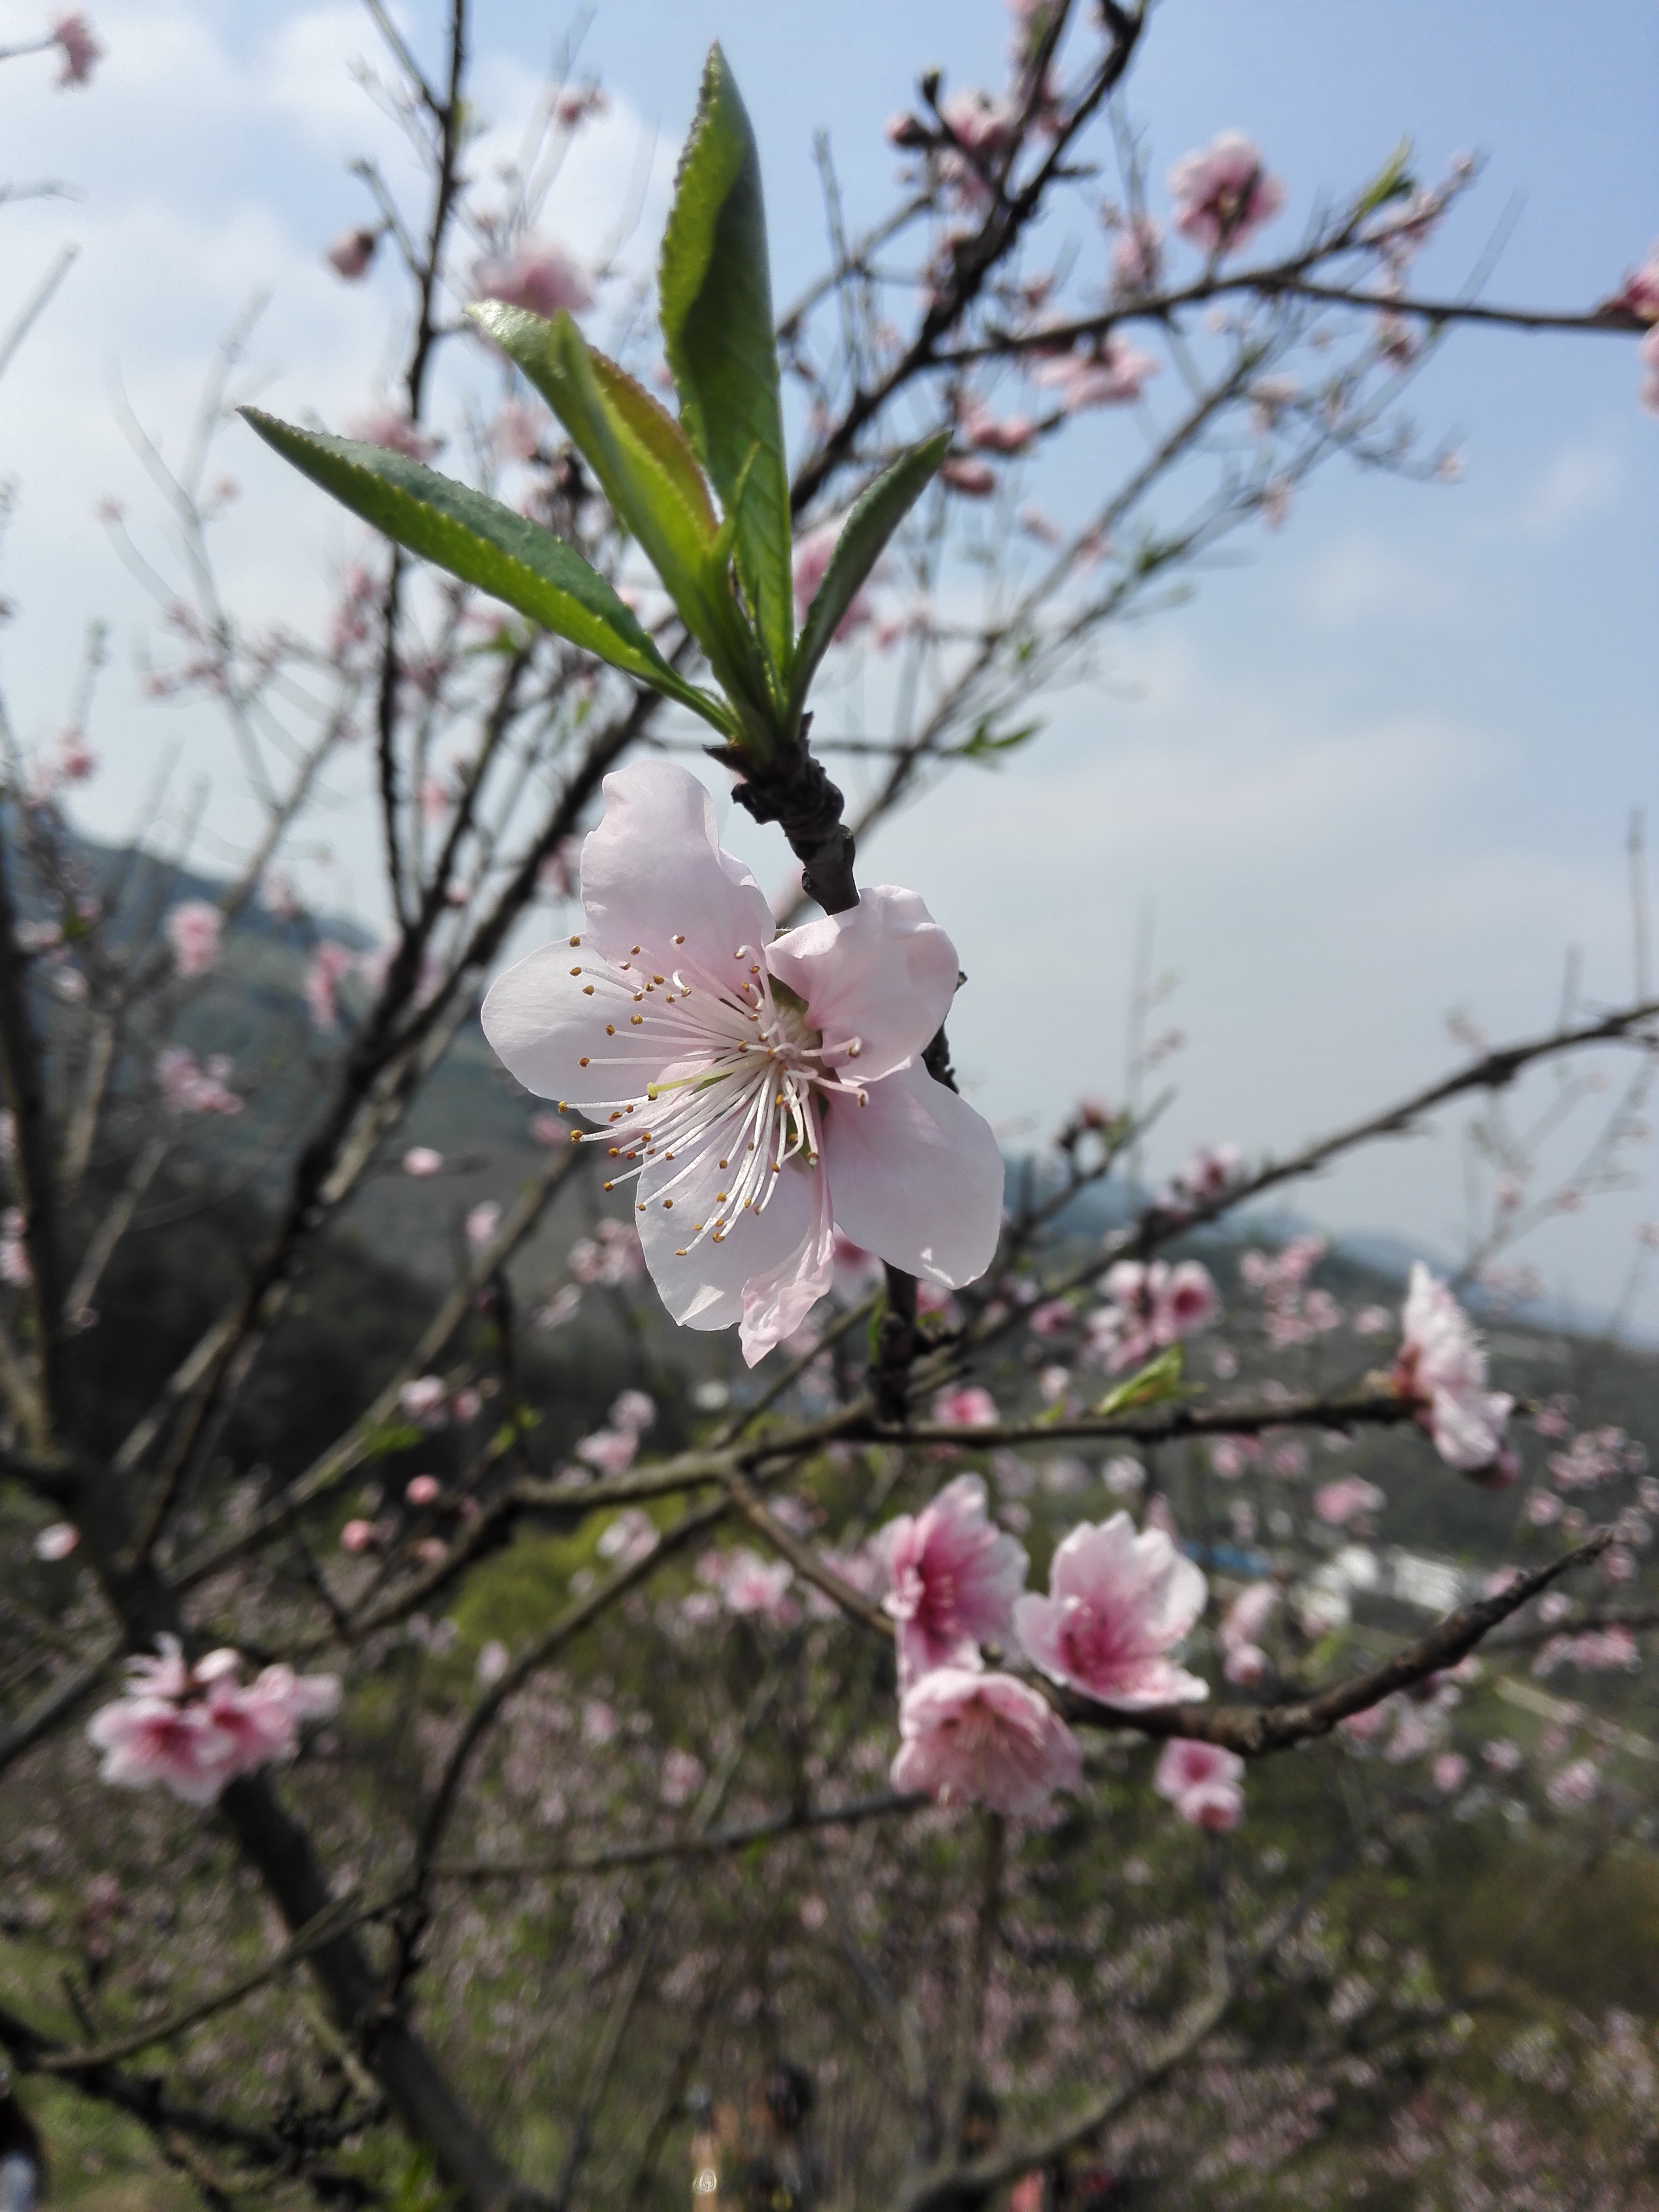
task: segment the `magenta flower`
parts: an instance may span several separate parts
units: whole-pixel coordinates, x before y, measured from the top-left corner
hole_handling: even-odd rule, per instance
[[[1510,1395],[1487,1391],[1486,1353],[1466,1314],[1447,1285],[1419,1262],[1413,1265],[1401,1317],[1402,1340],[1393,1376],[1396,1392],[1417,1405],[1419,1423],[1428,1431],[1441,1458],[1458,1471],[1474,1475],[1502,1467],[1504,1430],[1514,1402]]]
[[[1203,1612],[1208,1591],[1205,1576],[1158,1528],[1137,1533],[1127,1512],[1119,1511],[1103,1525],[1080,1524],[1054,1553],[1048,1595],[1023,1594],[1014,1607],[1014,1631],[1029,1656],[1051,1679],[1107,1704],[1133,1711],[1208,1695],[1206,1684],[1175,1664],[1166,1655],[1186,1637]]]
[[[883,1608],[896,1620],[901,1689],[936,1668],[977,1668],[981,1642],[1009,1634],[1029,1562],[1023,1546],[995,1527],[988,1518],[986,1485],[976,1474],[963,1474],[946,1485],[921,1514],[899,1516],[881,1531],[880,1541],[890,1584]]]
[[[1231,130],[1219,133],[1206,149],[1186,155],[1170,169],[1168,183],[1174,204],[1174,227],[1212,258],[1241,248],[1253,234],[1278,214],[1285,202],[1284,182],[1266,172],[1259,149],[1242,133]]]
[[[473,268],[473,298],[495,301],[550,319],[562,311],[579,313],[592,304],[592,284],[586,273],[557,244],[527,235],[511,255],[482,260]]]
[[[168,909],[163,926],[179,975],[191,979],[208,972],[217,963],[224,918],[219,908],[209,901],[197,899],[182,902]]]
[[[482,1012],[486,1036],[510,1071],[535,1094],[571,1104],[604,1126],[583,1141],[605,1141],[616,1164],[609,1188],[637,1180],[636,1218],[649,1271],[672,1318],[705,1330],[740,1323],[744,1355],[751,1364],[795,1330],[831,1283],[835,1228],[895,1266],[949,1290],[976,1279],[990,1263],[1000,1236],[1003,1170],[994,1137],[979,1115],[923,1070],[919,1057],[949,1009],[957,975],[956,949],[914,893],[886,886],[866,890],[856,908],[775,936],[772,914],[748,869],[718,848],[712,798],[689,772],[663,761],[641,761],[605,779],[606,813],[582,848],[583,934],[533,953],[495,982]]]
[[[1173,1804],[1179,1818],[1213,1832],[1224,1832],[1237,1826],[1245,1808],[1241,1784],[1245,1765],[1239,1756],[1220,1747],[1197,1741],[1176,1738],[1167,1743],[1155,1769],[1154,1789]]]
[[[900,1705],[901,1747],[892,1765],[891,1779],[896,1790],[924,1791],[945,1805],[977,1804],[1006,1815],[1039,1811],[1056,1790],[1076,1790],[1081,1778],[1081,1749],[1061,1718],[1036,1691],[1010,1675],[948,1666],[927,1674],[906,1689]]]

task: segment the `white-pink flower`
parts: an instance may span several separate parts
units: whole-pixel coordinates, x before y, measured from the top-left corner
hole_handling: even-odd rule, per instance
[[[447,1387],[441,1377],[436,1375],[428,1375],[413,1379],[403,1385],[399,1394],[400,1407],[406,1417],[426,1428],[437,1428],[444,1425],[447,1412]]]
[[[1167,1742],[1154,1772],[1154,1789],[1172,1804],[1181,1819],[1213,1832],[1224,1832],[1237,1826],[1245,1809],[1242,1784],[1244,1760],[1225,1748],[1199,1741],[1175,1738]]]
[[[952,1667],[938,1668],[912,1683],[902,1698],[899,1717],[901,1747],[890,1771],[896,1790],[924,1791],[945,1805],[981,1805],[1008,1816],[1039,1812],[1056,1790],[1076,1790],[1081,1778],[1081,1751],[1069,1729],[1039,1692],[1010,1675]]]
[[[946,1485],[921,1514],[899,1516],[882,1530],[879,1540],[890,1583],[883,1607],[896,1622],[901,1687],[939,1668],[976,1668],[981,1642],[1009,1634],[1029,1562],[1024,1547],[988,1520],[986,1483],[976,1474],[963,1474]]]
[[[475,1250],[483,1250],[494,1241],[500,1225],[502,1210],[499,1201],[485,1200],[470,1209],[465,1218],[465,1232],[467,1243]]]
[[[63,59],[57,83],[62,88],[83,86],[88,82],[105,51],[84,14],[77,10],[60,15],[52,25],[52,38],[60,52]]]
[[[179,975],[191,979],[208,972],[216,965],[219,957],[224,916],[218,907],[209,901],[196,899],[179,902],[168,910],[163,926]]]
[[[1081,1524],[1067,1535],[1053,1554],[1048,1595],[1021,1595],[1014,1608],[1014,1630],[1026,1653],[1046,1674],[1102,1702],[1131,1711],[1208,1696],[1207,1685],[1175,1663],[1168,1655],[1189,1632],[1204,1609],[1208,1589],[1203,1573],[1157,1528],[1137,1533],[1128,1514],[1121,1510],[1103,1524]]]
[[[234,1065],[226,1055],[213,1055],[203,1065],[186,1047],[170,1047],[159,1054],[155,1070],[164,1103],[170,1112],[234,1115],[242,1111],[245,1101],[228,1088],[226,1079]]]
[[[932,1408],[933,1420],[940,1425],[970,1427],[994,1426],[1000,1417],[994,1398],[981,1386],[964,1383],[948,1386],[936,1393]]]
[[[1622,309],[1650,325],[1659,324],[1659,241],[1655,241],[1639,268],[1627,274],[1619,291],[1606,303],[1608,307]]]
[[[602,1429],[581,1439],[575,1447],[578,1456],[606,1477],[615,1477],[625,1472],[638,1454],[639,1433],[632,1429]]]
[[[374,260],[382,234],[380,228],[366,226],[350,228],[338,235],[328,247],[325,258],[343,281],[356,282],[366,275]]]
[[[1239,1686],[1255,1686],[1267,1676],[1270,1662],[1259,1641],[1281,1595],[1277,1583],[1265,1580],[1248,1587],[1231,1604],[1217,1629],[1217,1643],[1223,1656],[1224,1672],[1229,1682]]]
[[[324,939],[313,948],[303,981],[303,992],[313,1026],[321,1032],[331,1032],[339,1023],[337,994],[339,985],[349,976],[358,963],[356,957],[348,947],[334,940]]]
[[[757,1617],[787,1622],[794,1618],[794,1607],[787,1595],[793,1578],[793,1571],[786,1560],[765,1560],[747,1547],[739,1547],[730,1555],[722,1575],[719,1593],[727,1610],[738,1617]]]
[[[1314,1504],[1316,1516],[1328,1525],[1340,1527],[1360,1514],[1376,1510],[1387,1503],[1385,1492],[1358,1475],[1348,1474],[1323,1486],[1315,1493]]]
[[[1281,180],[1266,171],[1259,149],[1240,131],[1231,130],[1221,131],[1205,149],[1188,154],[1172,167],[1167,180],[1174,204],[1173,218],[1175,228],[1211,257],[1237,250],[1284,207],[1286,191]]]
[[[401,1164],[404,1173],[414,1179],[425,1179],[440,1175],[444,1166],[443,1154],[430,1146],[410,1146],[403,1155]]]
[[[591,280],[577,263],[556,243],[526,234],[510,255],[482,260],[475,265],[471,277],[474,299],[498,301],[550,319],[562,311],[580,312],[591,306],[593,295]]]
[[[1514,1401],[1510,1395],[1487,1390],[1486,1353],[1468,1317],[1446,1284],[1419,1262],[1413,1265],[1401,1317],[1402,1340],[1393,1375],[1395,1389],[1418,1407],[1418,1418],[1445,1462],[1463,1474],[1509,1473],[1503,1464],[1504,1431]]]
[[[648,1267],[670,1314],[683,1325],[714,1329],[737,1323],[750,1364],[796,1329],[831,1281],[835,1228],[904,1271],[950,1290],[975,1279],[991,1261],[1000,1230],[1003,1164],[989,1127],[961,1098],[927,1074],[919,1057],[943,1019],[957,986],[957,951],[915,894],[887,886],[866,890],[856,908],[775,936],[771,910],[748,869],[718,848],[712,798],[690,773],[665,761],[641,761],[605,779],[606,814],[582,849],[583,934],[529,956],[492,986],[483,1011],[484,1033],[509,1070],[535,1094],[573,1105],[603,1126],[582,1140],[605,1143],[615,1164],[608,1188],[637,1180],[636,1218]]]
[[[1115,1263],[1106,1273],[1104,1286],[1109,1304],[1091,1316],[1088,1328],[1089,1349],[1113,1371],[1139,1364],[1155,1352],[1201,1330],[1220,1313],[1220,1301],[1209,1272],[1197,1261],[1144,1262],[1127,1261]]]
[[[1139,215],[1126,222],[1115,241],[1109,260],[1114,290],[1121,294],[1137,295],[1152,290],[1158,283],[1163,264],[1163,227],[1152,217]]]

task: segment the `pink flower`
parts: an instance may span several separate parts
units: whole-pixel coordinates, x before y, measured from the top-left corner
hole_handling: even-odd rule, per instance
[[[883,1608],[896,1620],[901,1686],[934,1669],[976,1668],[980,1642],[1009,1633],[1027,1568],[1027,1553],[1014,1538],[998,1530],[988,1518],[986,1485],[979,1475],[963,1474],[946,1485],[919,1516],[901,1515],[885,1526],[879,1538],[891,1584]]]
[[[232,1070],[234,1063],[223,1055],[214,1055],[203,1066],[185,1047],[171,1047],[159,1054],[155,1071],[167,1109],[173,1113],[237,1115],[244,1109],[244,1099],[228,1089],[224,1079]]]
[[[58,775],[66,782],[76,782],[88,780],[98,772],[99,761],[85,741],[84,732],[71,726],[61,731],[58,735],[56,769]]]
[[[363,443],[373,445],[420,462],[428,462],[436,453],[442,441],[429,434],[394,407],[383,404],[349,419],[345,434]]]
[[[374,1541],[374,1531],[371,1523],[361,1517],[347,1521],[341,1529],[339,1539],[341,1547],[351,1554],[360,1554],[371,1548]]]
[[[636,1216],[647,1266],[672,1316],[705,1330],[738,1323],[750,1364],[796,1330],[832,1279],[834,1228],[896,1266],[948,1290],[978,1278],[994,1256],[1000,1230],[1003,1163],[988,1124],[919,1063],[957,988],[957,951],[913,892],[868,888],[856,908],[775,936],[771,912],[748,869],[718,848],[712,798],[685,769],[647,759],[605,778],[606,815],[582,848],[585,936],[532,954],[493,985],[482,1012],[485,1034],[510,1071],[535,1094],[574,1103],[603,1127],[583,1139],[607,1143],[616,1183],[638,1179]]]
[[[1155,219],[1140,215],[1128,221],[1119,232],[1110,255],[1110,270],[1114,291],[1121,295],[1139,295],[1155,289],[1161,276],[1163,263],[1163,228]]]
[[[1454,1751],[1440,1753],[1433,1761],[1431,1771],[1435,1787],[1446,1795],[1452,1795],[1462,1789],[1468,1776],[1470,1765],[1466,1759]]]
[[[665,1754],[659,1782],[659,1793],[663,1803],[673,1808],[684,1806],[702,1789],[705,1778],[705,1767],[694,1754],[674,1747]]]
[[[1168,178],[1175,228],[1212,258],[1241,248],[1251,235],[1279,213],[1286,200],[1283,181],[1266,172],[1259,149],[1242,133],[1231,130],[1220,132],[1204,150],[1188,154],[1171,168]]]
[[[1551,1804],[1559,1812],[1580,1809],[1595,1797],[1599,1783],[1599,1770],[1591,1759],[1583,1757],[1558,1771],[1547,1785],[1547,1795]]]
[[[484,1249],[493,1242],[499,1229],[502,1209],[497,1201],[486,1200],[471,1208],[465,1218],[465,1232],[467,1243],[476,1251]]]
[[[327,249],[325,258],[343,281],[355,282],[363,277],[373,263],[382,234],[380,227],[361,227],[347,230],[337,237]]]
[[[621,1393],[611,1407],[609,1418],[613,1427],[636,1435],[641,1434],[653,1425],[657,1411],[655,1401],[644,1391],[630,1389]]]
[[[1176,1263],[1121,1261],[1108,1270],[1104,1285],[1109,1304],[1090,1316],[1090,1350],[1114,1372],[1142,1363],[1152,1353],[1202,1329],[1220,1313],[1219,1299],[1207,1269],[1194,1260]]]
[[[639,1234],[629,1224],[607,1218],[597,1224],[592,1237],[580,1239],[568,1255],[571,1272],[579,1284],[593,1284],[617,1288],[638,1279],[645,1269],[645,1256]]]
[[[441,1377],[434,1374],[413,1379],[402,1386],[399,1394],[399,1404],[405,1416],[424,1428],[437,1428],[444,1425],[447,1407],[447,1388]]]
[[[568,1125],[555,1115],[542,1111],[532,1115],[528,1132],[535,1142],[550,1146],[569,1141],[572,1133]]]
[[[106,51],[82,13],[76,11],[61,15],[53,25],[51,35],[62,53],[62,64],[57,83],[62,88],[82,86],[90,82],[95,66]]]
[[[442,1153],[430,1147],[416,1146],[408,1149],[403,1156],[401,1164],[404,1172],[412,1178],[424,1179],[437,1176],[441,1172],[444,1164]]]
[[[80,1540],[79,1529],[72,1523],[59,1522],[45,1526],[36,1534],[33,1547],[34,1556],[44,1562],[57,1563],[69,1557],[78,1546]]]
[[[613,1477],[624,1473],[636,1456],[639,1446],[639,1434],[630,1430],[602,1429],[581,1439],[575,1447],[578,1456],[605,1475]]]
[[[1137,1534],[1127,1512],[1120,1511],[1102,1525],[1081,1524],[1066,1536],[1053,1554],[1048,1596],[1024,1593],[1013,1607],[1015,1632],[1026,1653],[1051,1680],[1075,1687],[1103,1703],[1132,1711],[1208,1696],[1207,1685],[1174,1663],[1167,1655],[1188,1634],[1205,1607],[1208,1588],[1201,1571],[1178,1552],[1167,1534],[1153,1528]]]
[[[945,461],[938,471],[940,480],[960,495],[975,498],[988,497],[994,493],[999,481],[994,470],[986,461],[954,455]]]
[[[121,1698],[95,1712],[87,1727],[88,1738],[104,1753],[100,1778],[130,1788],[161,1782],[185,1802],[200,1805],[213,1802],[229,1779],[297,1751],[301,1723],[333,1712],[340,1698],[339,1680],[331,1675],[299,1677],[287,1666],[267,1667],[250,1686],[237,1682],[240,1662],[235,1651],[220,1649],[187,1669],[177,1638],[162,1635],[157,1657],[141,1656],[127,1662],[128,1686]]]
[[[656,1550],[659,1540],[658,1531],[647,1515],[639,1508],[627,1508],[615,1516],[600,1534],[595,1547],[599,1557],[621,1567],[630,1567],[641,1562]]]
[[[1213,1832],[1225,1832],[1237,1826],[1243,1814],[1244,1802],[1241,1784],[1244,1771],[1244,1760],[1227,1749],[1198,1741],[1174,1738],[1167,1741],[1154,1773],[1154,1789],[1173,1804],[1180,1819]]]
[[[1223,1656],[1224,1671],[1229,1682],[1239,1686],[1254,1686],[1265,1680],[1271,1664],[1258,1641],[1279,1601],[1280,1592],[1274,1582],[1264,1581],[1248,1587],[1233,1602],[1217,1629],[1217,1643]]]
[[[1038,1692],[1008,1674],[945,1666],[912,1682],[902,1697],[899,1717],[901,1747],[890,1771],[896,1790],[924,1791],[945,1805],[979,1804],[1006,1815],[1036,1813],[1057,1790],[1076,1790],[1081,1783],[1081,1750],[1068,1728]]]
[[[33,1270],[27,1250],[25,1235],[26,1224],[21,1208],[7,1207],[0,1218],[0,1279],[19,1288],[26,1288],[33,1282]]]
[[[1008,105],[977,88],[951,94],[940,105],[939,115],[957,142],[968,154],[983,157],[1002,150],[1010,142],[1016,116]]]
[[[1000,1417],[995,1402],[989,1392],[979,1385],[957,1384],[939,1390],[933,1399],[932,1411],[934,1421],[941,1425],[969,1427],[994,1426]]]
[[[480,260],[471,272],[474,299],[495,301],[550,319],[562,311],[578,313],[591,306],[594,294],[590,278],[558,244],[526,235],[511,255]]]
[[[1314,1505],[1316,1516],[1328,1525],[1340,1527],[1358,1515],[1377,1510],[1387,1502],[1385,1492],[1360,1477],[1350,1474],[1321,1487],[1315,1494]]]
[[[1210,1204],[1221,1197],[1239,1177],[1243,1165],[1241,1148],[1231,1142],[1212,1147],[1200,1146],[1172,1180],[1170,1192],[1164,1202],[1178,1207]]]
[[[766,1561],[747,1547],[740,1547],[732,1553],[723,1573],[720,1594],[727,1611],[740,1617],[760,1617],[787,1623],[795,1618],[795,1609],[787,1595],[793,1579],[793,1571],[786,1560]]]
[[[1638,352],[1643,371],[1643,379],[1639,389],[1639,402],[1644,410],[1659,416],[1659,325],[1656,325],[1641,341]]]
[[[210,971],[219,959],[223,919],[220,908],[206,900],[185,901],[168,909],[163,926],[180,976],[193,978]]]
[[[1161,365],[1155,356],[1134,347],[1116,333],[1109,333],[1091,353],[1067,352],[1040,359],[1031,373],[1034,383],[1056,392],[1061,407],[1070,414],[1097,407],[1131,404],[1139,400],[1146,380],[1160,373]]]
[[[833,520],[816,526],[796,541],[793,555],[793,585],[798,618],[803,620],[821,586],[841,536],[843,521]],[[873,618],[874,608],[866,591],[860,587],[836,629],[836,640],[844,642]]]
[[[1473,1474],[1495,1468],[1499,1462],[1505,1426],[1514,1402],[1510,1395],[1487,1392],[1486,1355],[1465,1312],[1446,1285],[1419,1262],[1413,1265],[1401,1318],[1402,1340],[1393,1376],[1395,1390],[1419,1407],[1418,1418],[1443,1459],[1456,1470]]]
[[[1006,454],[1020,453],[1029,445],[1035,432],[1035,423],[1024,415],[1000,418],[994,416],[971,394],[963,401],[959,414],[959,428],[964,441],[981,451]]]
[[[1659,323],[1659,241],[1655,241],[1640,267],[1626,275],[1621,288],[1604,303],[1607,307],[1622,310],[1650,325]]]
[[[428,1474],[415,1476],[406,1486],[405,1498],[408,1504],[417,1509],[424,1508],[436,1502],[441,1494],[441,1486],[436,1477]]]
[[[337,993],[338,986],[352,973],[357,963],[356,956],[347,946],[326,939],[317,945],[311,954],[303,982],[303,992],[313,1025],[319,1032],[331,1032],[338,1026]]]

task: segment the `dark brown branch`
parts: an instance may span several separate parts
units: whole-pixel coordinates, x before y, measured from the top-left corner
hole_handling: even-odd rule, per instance
[[[0,1067],[13,1120],[15,1165],[24,1219],[24,1239],[31,1270],[30,1292],[41,1380],[40,1411],[45,1430],[35,1442],[46,1449],[62,1436],[67,1399],[61,1223],[43,1057],[27,998],[27,964],[17,945],[18,914],[10,880],[10,861],[3,825],[0,823]]]

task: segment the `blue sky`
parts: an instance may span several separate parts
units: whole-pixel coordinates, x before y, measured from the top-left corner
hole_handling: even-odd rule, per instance
[[[1155,902],[1158,962],[1180,975],[1169,1012],[1189,1036],[1157,1164],[1203,1137],[1282,1148],[1454,1060],[1443,1018],[1462,1008],[1497,1036],[1548,1024],[1571,945],[1592,998],[1619,998],[1632,979],[1623,838],[1632,804],[1659,822],[1653,715],[1656,422],[1638,413],[1631,341],[1462,333],[1431,367],[1412,403],[1426,431],[1455,434],[1468,465],[1458,487],[1422,489],[1334,466],[1302,499],[1282,535],[1251,537],[1186,605],[1122,636],[1098,683],[1045,702],[1046,737],[999,778],[966,770],[884,834],[868,860],[874,874],[916,884],[957,936],[970,978],[953,1030],[981,1104],[1011,1131],[1048,1126],[1078,1091],[1115,1091],[1138,918]],[[348,70],[371,38],[355,8],[208,0],[116,0],[95,11],[111,56],[89,92],[50,94],[44,64],[0,73],[11,173],[73,179],[82,198],[9,210],[6,297],[18,298],[66,237],[83,249],[62,296],[0,388],[3,465],[20,481],[0,584],[20,608],[0,667],[26,733],[59,716],[75,637],[94,613],[113,620],[118,651],[95,736],[106,763],[86,817],[106,832],[125,824],[164,745],[214,782],[214,823],[234,837],[237,802],[216,732],[143,700],[133,668],[143,607],[88,519],[93,500],[114,489],[162,546],[111,403],[117,371],[142,416],[177,443],[214,339],[254,289],[271,295],[256,346],[273,405],[340,418],[386,369],[376,296],[343,289],[319,266],[320,248],[362,206],[344,162],[389,137]],[[1133,94],[1154,175],[1225,125],[1249,129],[1291,185],[1292,224],[1320,190],[1353,185],[1407,132],[1430,174],[1460,149],[1487,158],[1480,190],[1431,273],[1454,283],[1501,224],[1505,240],[1490,296],[1572,305],[1599,296],[1659,234],[1659,15],[1632,0],[1587,0],[1571,18],[1529,0],[1331,6],[1328,0],[1162,0]],[[641,251],[649,245],[708,39],[724,40],[758,121],[781,296],[819,264],[823,234],[810,133],[830,129],[854,220],[887,204],[895,164],[880,125],[930,62],[960,83],[995,81],[1007,29],[998,0],[843,0],[833,10],[696,0],[599,0],[582,49],[617,99],[614,115],[560,185],[549,222],[589,251],[636,177],[645,179]],[[246,606],[298,619],[317,603],[317,562],[349,550],[344,528],[261,455],[228,454],[246,489],[222,536],[227,581]],[[1456,1249],[1462,1186],[1455,1120],[1441,1139],[1379,1152],[1306,1195],[1308,1209],[1337,1226],[1390,1227],[1440,1252]],[[1636,1218],[1659,1214],[1651,1183],[1553,1228],[1534,1249],[1553,1288],[1595,1305],[1616,1295]],[[510,123],[568,19],[520,1],[484,0],[475,34],[485,112]],[[372,911],[363,812],[343,784],[331,818],[340,895]],[[777,872],[763,834],[739,820],[732,840]],[[30,9],[6,6],[7,35],[33,27]],[[437,12],[424,0],[404,17],[418,38]]]

